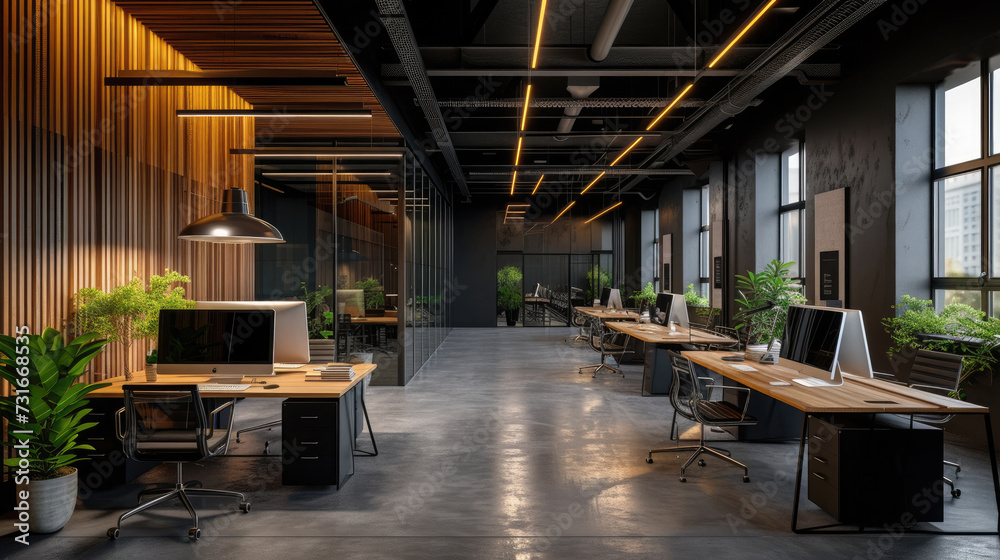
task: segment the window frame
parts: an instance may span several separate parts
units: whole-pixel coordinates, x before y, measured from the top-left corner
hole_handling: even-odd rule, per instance
[[[806,195],[805,172],[805,145],[804,141],[795,140],[794,145],[780,152],[779,179],[778,236],[778,255],[784,257],[784,237],[782,233],[784,215],[798,212],[799,222],[799,243],[798,254],[795,261],[798,266],[799,275],[791,278],[804,288],[808,276],[806,272]],[[789,173],[785,171],[785,165],[786,153],[797,149],[799,166],[798,170],[799,200],[795,202],[781,203],[789,198],[786,193]]]
[[[711,281],[710,276],[712,271],[711,238],[710,225],[711,221],[710,202],[710,189],[708,184],[700,186],[700,204],[701,226],[699,230],[699,286],[702,297],[710,297],[711,285]]]

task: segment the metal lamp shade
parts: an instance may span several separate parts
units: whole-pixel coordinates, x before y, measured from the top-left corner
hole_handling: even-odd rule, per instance
[[[179,234],[177,238],[193,241],[220,243],[285,243],[283,236],[274,226],[250,214],[247,193],[242,189],[231,188],[224,191],[223,195],[222,212],[199,219],[186,226]]]

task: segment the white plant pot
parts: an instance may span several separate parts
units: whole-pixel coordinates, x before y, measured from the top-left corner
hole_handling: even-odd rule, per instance
[[[21,491],[28,492],[28,508],[30,533],[52,533],[58,531],[66,525],[74,511],[77,499],[78,485],[78,469],[70,467],[73,473],[52,479],[31,479],[29,485],[17,485],[17,496],[21,496]]]

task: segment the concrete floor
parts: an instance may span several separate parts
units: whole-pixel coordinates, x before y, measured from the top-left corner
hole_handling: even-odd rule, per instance
[[[741,483],[742,471],[709,458],[707,468],[692,467],[686,485],[678,481],[681,458],[661,453],[653,464],[644,463],[647,448],[666,446],[670,414],[669,399],[640,396],[641,364],[626,366],[627,376],[577,374],[577,366],[597,361],[589,347],[563,341],[577,332],[571,328],[456,329],[407,387],[371,387],[367,399],[381,456],[356,459],[356,473],[342,489],[281,486],[278,459],[225,457],[186,467],[186,477],[199,479],[208,487],[248,491],[254,511],[238,514],[235,503],[195,503],[203,516],[203,539],[194,543],[185,538],[189,522],[179,505],[127,520],[119,541],[106,541],[105,531],[134,501],[134,492],[145,482],[172,480],[172,467],[157,467],[127,487],[95,494],[80,504],[67,527],[52,536],[32,535],[30,547],[13,544],[9,536],[0,541],[0,558],[281,558],[293,554],[295,558],[697,558],[710,557],[773,558],[1000,558],[1000,540],[995,536],[881,535],[794,535],[789,529],[797,444],[722,443],[750,467],[752,483]],[[985,453],[950,443],[945,453],[962,461],[961,499],[946,499],[944,530],[996,529],[996,511]],[[237,424],[244,426],[279,417],[278,402],[240,401]],[[232,453],[256,453],[277,431],[256,433],[232,447]],[[831,518],[804,500],[802,525],[829,523]]]

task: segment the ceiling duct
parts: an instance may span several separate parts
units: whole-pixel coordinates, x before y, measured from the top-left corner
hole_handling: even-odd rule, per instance
[[[376,4],[381,16],[381,21],[384,26],[403,67],[404,72],[414,91],[418,102],[431,129],[432,135],[447,163],[452,175],[464,197],[470,197],[470,193],[451,138],[446,126],[437,100],[431,85],[414,35],[401,0],[376,0]]]
[[[584,99],[588,97],[599,88],[600,80],[598,77],[569,77],[566,89],[574,99]],[[575,106],[567,106],[564,110],[564,116],[560,121],[557,127],[557,133],[565,134],[571,131],[577,117],[583,108],[580,104]],[[555,139],[559,141],[565,141],[567,137],[556,136]]]
[[[607,7],[602,21],[599,27],[593,43],[589,52],[591,58],[596,62],[600,62],[606,59],[627,16],[634,0],[610,0]]]

